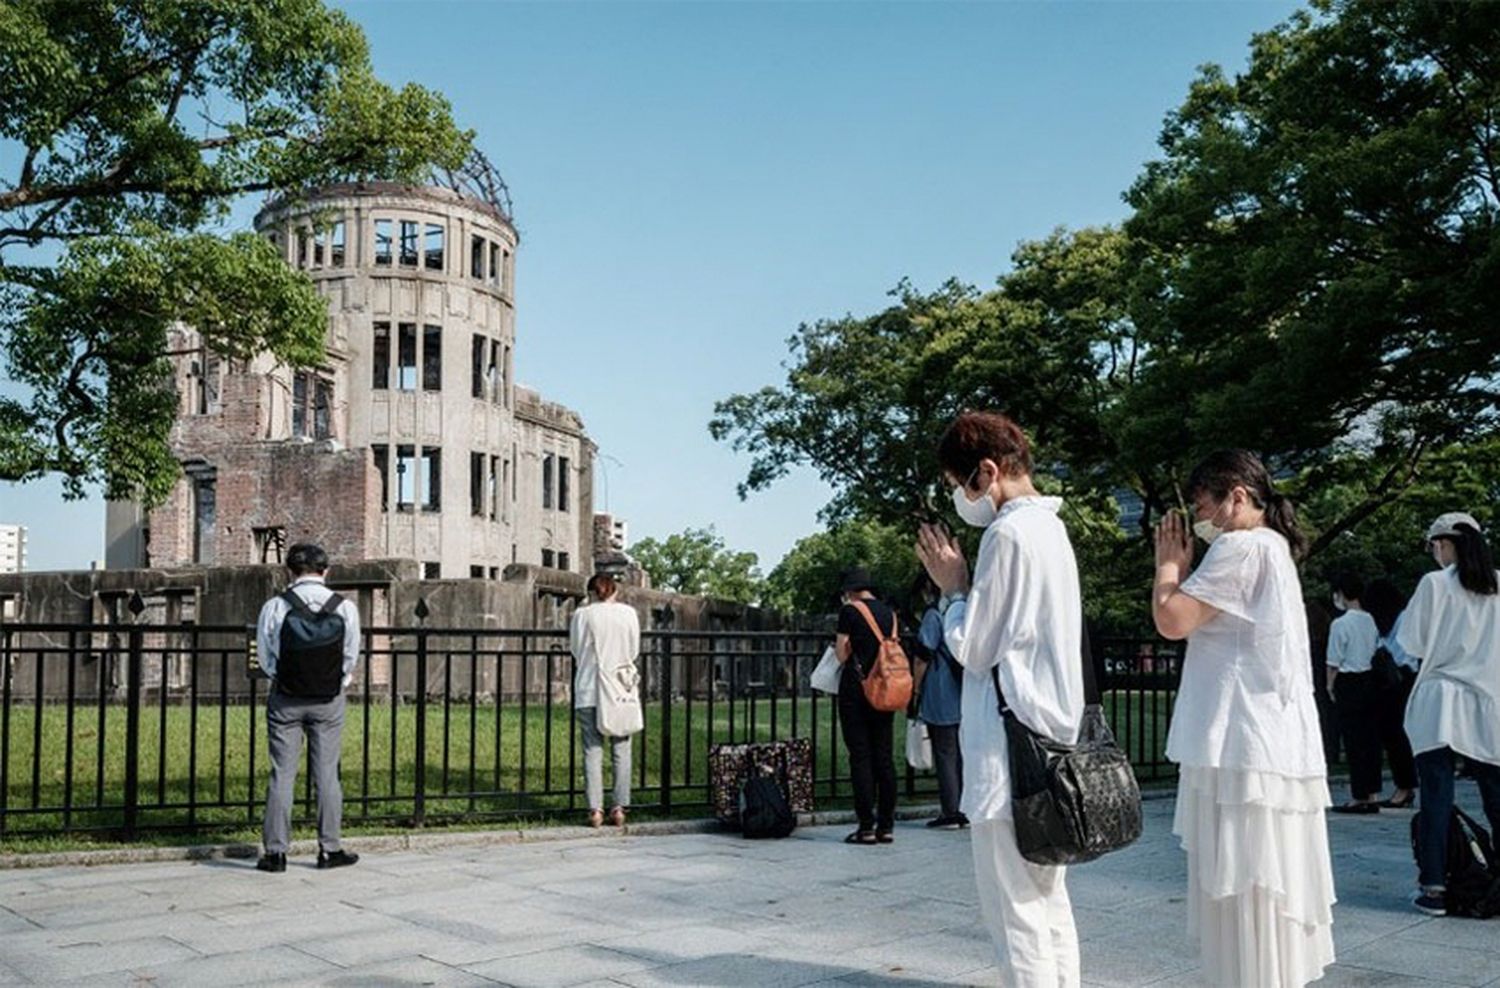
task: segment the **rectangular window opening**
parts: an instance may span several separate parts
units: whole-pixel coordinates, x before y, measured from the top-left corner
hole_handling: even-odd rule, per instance
[[[309,240],[310,236],[309,231],[306,227],[299,227],[297,230],[297,268],[305,268],[308,266],[309,251]]]
[[[375,236],[375,244],[374,261],[377,266],[390,266],[392,262],[392,231],[393,221],[388,219],[377,219],[374,224]]]
[[[490,519],[495,520],[500,517],[499,456],[490,456],[488,462],[489,467],[488,478],[487,498]]]
[[[423,475],[422,480],[423,512],[439,512],[441,508],[441,451],[437,448],[424,448],[422,452]]]
[[[418,257],[419,223],[412,221],[400,221],[400,265],[414,267],[418,265]]]
[[[559,552],[557,568],[564,571],[570,570],[570,555],[566,552]]]
[[[331,380],[320,376],[314,379],[314,391],[312,412],[313,430],[313,438],[321,440],[331,438],[333,434],[331,418],[331,409],[333,397],[333,385]]]
[[[503,352],[502,345],[498,342],[492,342],[490,360],[487,372],[489,395],[491,402],[501,403],[503,396]]]
[[[488,282],[492,285],[497,285],[499,281],[500,250],[497,244],[489,244],[489,273]]]
[[[283,562],[287,545],[286,527],[280,526],[269,526],[252,528],[255,558],[261,564],[279,564]]]
[[[396,463],[396,506],[398,511],[413,512],[415,505],[416,461],[414,447],[410,445],[397,446]]]
[[[331,266],[338,267],[344,267],[346,256],[346,231],[345,224],[343,220],[335,222],[332,226],[330,237],[330,250],[329,261]]]
[[[443,271],[445,267],[445,230],[443,226],[434,224],[427,224],[425,230],[425,268],[429,270]]]
[[[542,566],[546,568],[554,568],[555,562],[554,551],[550,549],[543,549],[541,552],[542,562]]]
[[[389,386],[391,355],[390,322],[375,322],[372,353],[373,369],[372,387],[376,390],[386,390]]]
[[[483,280],[485,272],[485,238],[478,236],[471,236],[470,257],[470,271],[471,277]]]
[[[320,229],[313,232],[313,267],[322,267],[325,263],[327,238],[327,232]]]
[[[415,391],[417,383],[417,342],[416,323],[400,323],[398,327],[398,346],[397,389],[404,391]]]
[[[308,400],[309,374],[302,371],[296,371],[293,377],[292,410],[292,437],[301,438],[308,436],[307,406]]]
[[[423,562],[423,579],[433,580],[441,578],[441,566],[439,562]]]
[[[570,461],[568,457],[560,457],[558,463],[558,510],[565,512],[570,511]]]
[[[216,473],[212,468],[201,467],[187,471],[192,483],[194,516],[193,521],[193,543],[192,562],[207,565],[214,563],[214,547],[213,540],[216,518]]]
[[[425,324],[423,336],[423,391],[440,391],[442,374],[442,330],[440,326]]]
[[[542,466],[542,507],[549,510],[554,507],[554,477],[553,473],[555,460],[554,455],[549,453],[543,457]]]
[[[471,579],[483,579],[485,575],[485,569],[483,566],[471,565],[469,575]]]
[[[486,384],[485,359],[486,351],[486,340],[484,336],[476,334],[472,337],[471,358],[471,367],[472,381],[471,385],[472,397],[481,399],[485,396]]]
[[[483,517],[486,509],[486,484],[485,471],[486,459],[483,453],[471,452],[469,465],[470,477],[471,515],[477,517]]]

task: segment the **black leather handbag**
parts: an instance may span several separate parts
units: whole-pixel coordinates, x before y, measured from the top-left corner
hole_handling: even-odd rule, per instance
[[[1012,792],[1011,799],[1018,845],[1022,857],[1035,864],[1056,866],[1086,862],[1133,843],[1142,832],[1142,807],[1139,786],[1126,753],[1117,744],[1104,715],[1086,632],[1081,642],[1085,703],[1077,744],[1068,745],[1054,741],[1030,729],[1012,713],[1000,685],[997,668],[991,669],[1008,742]]]

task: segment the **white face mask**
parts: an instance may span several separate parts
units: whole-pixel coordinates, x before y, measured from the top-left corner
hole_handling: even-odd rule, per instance
[[[964,522],[974,527],[987,528],[994,520],[997,514],[997,510],[986,488],[975,501],[968,500],[964,484],[953,489],[953,501],[956,512]],[[978,473],[977,466],[974,474]]]
[[[1210,544],[1217,538],[1224,533],[1225,529],[1217,524],[1216,520],[1223,509],[1223,505],[1211,519],[1195,521],[1193,527],[1194,534],[1204,542]],[[1225,506],[1232,506],[1232,501],[1228,501]]]
[[[1347,602],[1341,593],[1334,592],[1332,602],[1335,609],[1341,611],[1347,611]]]

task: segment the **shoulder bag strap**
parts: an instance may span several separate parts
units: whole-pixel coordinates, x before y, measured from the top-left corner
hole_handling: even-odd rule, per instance
[[[872,613],[862,600],[851,601],[851,606],[855,607],[861,614],[878,641],[883,641],[897,636],[898,629],[895,616],[893,611],[893,629],[891,635],[886,635],[879,627],[875,621]]]
[[[337,593],[332,593],[322,606],[321,612],[326,615],[334,614],[342,605],[345,600]]]
[[[310,613],[311,609],[305,600],[298,595],[290,588],[279,595],[294,610],[305,613]]]

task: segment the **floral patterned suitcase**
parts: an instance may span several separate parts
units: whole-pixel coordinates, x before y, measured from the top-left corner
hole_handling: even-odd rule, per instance
[[[769,765],[781,785],[793,812],[810,812],[813,808],[812,746],[809,739],[795,738],[761,743],[723,743],[712,745],[709,756],[710,796],[715,817],[728,825],[737,826],[739,821],[738,804],[741,790],[753,766]]]

